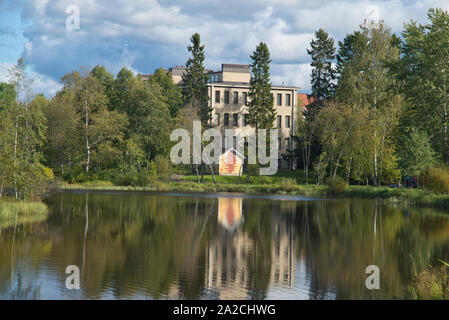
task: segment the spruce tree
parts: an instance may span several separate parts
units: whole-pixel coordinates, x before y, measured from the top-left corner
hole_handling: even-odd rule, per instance
[[[249,93],[249,102],[247,106],[248,112],[248,124],[258,129],[268,129],[272,128],[276,117],[276,113],[273,102],[273,98],[271,94],[271,86],[269,70],[270,58],[270,54],[267,46],[265,43],[261,42],[251,56],[252,61],[251,68],[252,76],[251,74]]]
[[[187,71],[182,75],[183,93],[184,104],[187,105],[193,103],[198,104],[198,112],[203,127],[211,127],[212,109],[209,105],[209,101],[207,85],[207,78],[203,64],[205,58],[204,49],[204,45],[201,45],[200,36],[197,32],[190,37],[191,45],[188,46],[188,50],[192,56],[187,61],[186,65]]]
[[[315,32],[315,38],[310,42],[311,50],[307,50],[307,53],[311,56],[312,60],[311,64],[312,68],[311,77],[312,93],[316,101],[310,106],[312,109],[316,109],[313,114],[317,113],[321,107],[324,101],[334,96],[334,90],[335,70],[332,64],[335,59],[335,53],[334,40],[322,29]]]

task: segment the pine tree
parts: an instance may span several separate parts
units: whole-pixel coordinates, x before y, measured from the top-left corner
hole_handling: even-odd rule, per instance
[[[320,29],[314,33],[316,38],[311,41],[311,50],[306,50],[312,59],[311,65],[313,69],[311,75],[312,92],[316,100],[321,102],[333,96],[334,94],[334,90],[335,70],[332,64],[335,58],[335,53],[334,40],[322,29]]]
[[[203,64],[205,58],[204,49],[204,45],[201,45],[200,36],[197,32],[190,37],[191,44],[188,48],[188,51],[193,55],[188,60],[186,64],[187,72],[182,76],[183,86],[183,94],[184,104],[186,105],[195,101],[198,105],[199,116],[203,127],[208,127],[211,125],[212,113],[213,108],[209,106],[209,101],[207,85],[207,78]]]
[[[337,63],[336,68],[337,87],[343,72],[346,63],[352,60],[355,54],[355,44],[359,36],[360,38],[360,31],[355,31],[355,32],[346,36],[343,41],[338,42],[339,48],[338,53],[336,56]]]
[[[258,129],[268,129],[272,128],[276,117],[276,113],[273,102],[273,98],[271,94],[271,86],[269,70],[270,58],[270,54],[267,46],[265,43],[261,42],[251,56],[252,61],[251,68],[252,75],[250,81],[248,110],[248,124]]]

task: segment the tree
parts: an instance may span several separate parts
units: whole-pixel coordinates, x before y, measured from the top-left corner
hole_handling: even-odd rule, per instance
[[[249,93],[249,101],[247,106],[248,114],[248,124],[257,129],[271,129],[276,118],[276,111],[274,107],[273,98],[271,94],[271,85],[269,69],[269,65],[271,61],[269,51],[267,46],[265,43],[261,42],[251,56],[252,61],[251,68],[251,75]]]
[[[404,42],[401,48],[401,60],[396,63],[394,69],[401,84],[401,90],[407,98],[408,103],[402,122],[403,134],[415,127],[422,131],[426,131],[432,143],[433,149],[445,160],[449,162],[449,62],[447,58],[449,54],[449,13],[440,9],[431,9],[428,13],[429,24],[419,25],[413,21],[406,25],[402,35]]]
[[[383,22],[367,22],[361,28],[360,34],[354,44],[354,55],[352,59],[344,64],[345,66],[341,76],[339,85],[337,89],[337,99],[341,102],[352,107],[361,112],[367,112],[368,116],[365,124],[367,140],[373,144],[365,146],[371,150],[372,167],[371,174],[374,185],[379,186],[383,176],[393,176],[392,172],[397,172],[396,160],[394,154],[399,117],[402,111],[403,101],[402,97],[394,91],[398,84],[390,74],[390,64],[399,59],[399,52],[392,39],[390,29],[385,26]]]
[[[178,112],[181,107],[183,102],[182,97],[182,92],[180,87],[174,83],[172,77],[168,74],[161,68],[160,68],[155,71],[155,73],[149,76],[149,82],[153,84],[157,84],[164,90],[162,90],[165,100],[169,107],[171,117],[174,118],[176,117]]]
[[[63,175],[66,167],[70,169],[72,166],[72,162],[76,159],[78,155],[83,153],[82,140],[79,133],[79,125],[81,122],[81,115],[78,113],[72,100],[73,96],[68,91],[62,91],[57,93],[50,103],[42,109],[47,122],[47,127],[46,138],[47,142],[44,147],[44,154],[46,162],[55,172],[59,171]]]
[[[344,69],[345,68],[345,64],[352,60],[355,55],[355,46],[357,39],[360,35],[360,31],[355,31],[355,32],[346,36],[343,41],[338,42],[339,48],[338,53],[336,56],[337,63],[336,68],[337,87]]]
[[[400,158],[400,163],[402,170],[403,174],[408,174],[414,176],[419,176],[424,168],[432,164],[436,161],[436,155],[432,148],[430,140],[425,131],[420,131],[416,128],[412,128],[408,136],[404,140],[401,147]]]
[[[76,71],[61,78],[64,84],[64,90],[70,91],[73,96],[72,102],[77,113],[80,117],[82,123],[79,123],[85,147],[85,170],[88,174],[91,166],[92,158],[92,154],[96,155],[100,152],[105,151],[106,144],[110,147],[113,142],[122,139],[123,131],[127,124],[127,116],[117,111],[109,111],[107,108],[108,100],[103,91],[100,81],[89,72],[80,73]],[[110,157],[117,151],[114,148],[108,148]]]
[[[310,42],[311,50],[307,49],[307,53],[311,56],[312,60],[311,65],[312,69],[311,76],[312,94],[315,98],[313,103],[308,107],[312,115],[316,115],[326,100],[334,96],[334,90],[335,70],[332,64],[335,59],[335,53],[334,40],[322,29],[315,32],[315,38]],[[312,111],[312,109],[317,109]]]
[[[206,128],[211,126],[212,112],[212,108],[209,104],[209,99],[207,85],[207,78],[203,64],[205,58],[204,45],[201,45],[200,36],[197,32],[190,37],[191,44],[187,47],[192,56],[187,61],[186,66],[187,70],[182,76],[182,90],[184,102],[185,105],[192,102],[192,100],[197,102],[199,106],[198,110],[200,119],[203,127]]]

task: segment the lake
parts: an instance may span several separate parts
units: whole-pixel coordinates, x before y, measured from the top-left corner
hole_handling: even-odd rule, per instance
[[[0,229],[0,299],[405,299],[409,298],[408,287],[418,269],[430,264],[438,265],[438,259],[449,260],[449,215],[437,210],[408,207],[404,204],[379,200],[313,199],[291,196],[255,196],[236,194],[207,194],[120,192],[71,192],[56,193],[46,200],[50,210],[48,220]],[[380,290],[368,290],[365,285],[366,266],[377,265],[380,271]],[[80,269],[80,290],[66,289],[66,268],[71,264]]]

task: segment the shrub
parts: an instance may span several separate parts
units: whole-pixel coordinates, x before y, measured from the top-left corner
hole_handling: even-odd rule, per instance
[[[344,179],[338,176],[334,177],[336,178],[329,178],[327,181],[328,192],[335,195],[338,194],[342,194],[346,189],[348,185],[347,181]]]
[[[449,299],[449,285],[447,277],[447,272],[446,267],[435,267],[433,268],[427,268],[421,272],[415,277],[411,283],[408,288],[410,294],[413,299],[428,300],[434,300]]]
[[[259,176],[260,172],[259,171],[259,165],[257,164],[247,164],[246,167],[247,174],[251,176]]]
[[[295,179],[290,177],[282,177],[279,182],[280,186],[284,189],[289,189],[289,190],[294,188],[297,184]]]
[[[424,169],[421,174],[419,181],[421,185],[424,189],[438,193],[449,193],[449,170],[446,166],[440,165],[435,166],[429,166]]]

